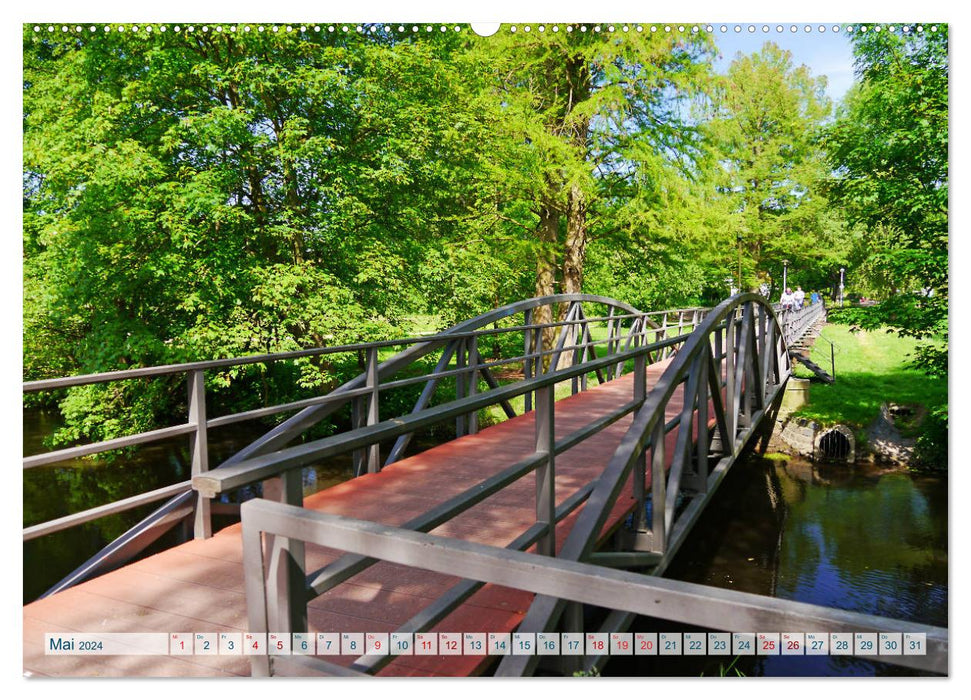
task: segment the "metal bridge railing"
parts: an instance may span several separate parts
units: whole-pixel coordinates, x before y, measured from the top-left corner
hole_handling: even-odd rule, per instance
[[[352,429],[318,451],[304,451],[304,457],[273,473],[281,473],[340,452],[353,451],[356,473],[379,471],[379,441],[397,438],[386,463],[393,463],[402,455],[414,430],[454,418],[458,435],[477,432],[477,410],[498,403],[509,417],[515,415],[508,399],[524,394],[526,411],[544,396],[555,381],[542,380],[563,367],[586,367],[567,376],[574,393],[585,388],[590,375],[604,382],[624,372],[624,363],[634,360],[631,348],[647,348],[641,354],[652,361],[669,355],[701,321],[706,310],[697,308],[645,313],[616,300],[589,295],[557,295],[510,304],[432,336],[375,342],[25,382],[24,393],[56,390],[82,385],[185,374],[188,396],[188,417],[184,424],[23,458],[24,470],[70,459],[188,435],[193,479],[24,528],[25,541],[158,501],[171,500],[50,591],[58,590],[93,574],[102,565],[119,560],[147,544],[145,532],[162,524],[169,528],[186,517],[193,516],[195,537],[210,537],[213,506],[223,512],[229,504],[210,502],[214,496],[262,479],[263,470],[253,470],[249,478],[239,478],[259,455],[280,450],[304,431],[346,405],[352,405]],[[366,372],[323,396],[217,417],[207,417],[205,371],[343,353],[362,353]],[[299,411],[213,471],[208,467],[208,430],[223,425],[293,411]],[[378,404],[383,393],[421,383],[426,386],[404,424],[410,430],[381,430]],[[481,340],[515,333],[522,338],[523,355],[485,362],[478,350]],[[456,406],[443,410],[426,408],[442,379],[455,378]],[[502,389],[493,372],[507,366],[523,367],[522,391]],[[428,355],[440,352],[434,372],[400,378],[394,376]],[[407,348],[381,363],[379,351],[401,346]],[[606,336],[595,341],[590,334],[594,324],[606,325]],[[521,325],[496,327],[500,321],[513,318],[522,313]],[[538,322],[538,318],[556,318],[558,306],[563,308],[562,320]],[[608,359],[591,362],[602,345]],[[607,314],[585,313],[591,306],[606,310]],[[480,379],[490,388],[480,393]],[[280,484],[264,484],[272,492]]]
[[[821,301],[815,304],[804,305],[801,309],[785,310],[777,303],[773,307],[783,328],[783,334],[787,347],[801,339],[817,319],[825,316],[826,312],[825,305]]]
[[[709,313],[678,352],[642,404],[557,555],[575,561],[594,561],[597,537],[628,480],[632,480],[636,502],[635,518],[625,544],[629,551],[611,555],[651,566],[658,575],[665,569],[735,460],[751,440],[772,427],[771,415],[777,408],[791,368],[780,321],[764,298],[755,294],[741,294],[726,300]],[[537,596],[519,628],[523,632],[551,631],[565,614],[575,625],[580,616],[561,599]],[[502,659],[497,675],[528,675],[537,662],[534,657],[519,656]],[[631,616],[617,615],[600,632],[619,631],[631,622]],[[645,505],[651,504],[651,522],[647,522]],[[674,431],[673,447],[667,445],[667,435]]]
[[[538,593],[518,628],[519,632],[584,631],[578,602],[613,610],[597,631],[623,631],[637,613],[721,630],[796,629],[832,631],[891,631],[927,633],[927,657],[887,657],[883,661],[939,672],[947,672],[948,630],[663,579],[593,566],[593,562],[618,561],[651,567],[660,575],[737,457],[764,426],[763,419],[775,406],[791,370],[779,320],[761,297],[745,293],[722,303],[687,337],[655,386],[645,394],[644,367],[653,344],[528,381],[508,391],[530,390],[538,386],[535,454],[398,528],[305,510],[295,504],[254,500],[242,506],[244,560],[249,629],[260,632],[307,631],[307,603],[379,560],[459,576],[465,579],[398,628],[399,633],[427,631],[487,582]],[[611,422],[633,410],[633,421],[600,478],[571,494],[557,509],[552,492],[556,454],[601,429],[595,422],[553,444],[552,383],[628,355],[635,359],[633,400],[602,420]],[[505,549],[424,534],[531,471],[537,472],[536,521]],[[632,551],[601,554],[592,551],[608,515],[632,474],[636,500]],[[254,657],[253,675],[317,672],[342,675],[377,672],[394,656],[362,656],[349,668],[297,657]],[[304,548],[307,542],[347,552],[340,559],[307,575]],[[503,656],[496,675],[527,675],[536,667],[536,656]],[[555,559],[554,524],[581,505],[585,505]],[[666,408],[671,401],[681,402],[677,416],[668,421]],[[649,529],[643,517],[646,500],[652,503],[653,521]],[[673,454],[667,454],[665,435],[676,430]],[[677,505],[677,494],[688,495],[688,504]],[[453,405],[439,408],[449,413],[463,408]],[[521,551],[536,543],[537,555]],[[281,467],[275,458],[265,466]]]
[[[548,597],[729,632],[796,629],[825,632],[926,633],[926,656],[879,656],[880,662],[947,674],[949,641],[947,629],[691,583],[681,582],[578,562],[453,539],[255,499],[242,505],[243,550],[248,630],[259,633],[307,632],[307,598],[294,596],[274,574],[290,565],[303,574],[305,542],[343,551],[349,556],[372,561],[383,561],[463,578],[480,586],[488,582]],[[345,676],[371,674],[394,659],[394,655],[359,657],[349,669],[316,657],[263,655],[251,657],[252,676],[321,674]],[[428,630],[437,619],[429,615],[398,627],[398,633]]]

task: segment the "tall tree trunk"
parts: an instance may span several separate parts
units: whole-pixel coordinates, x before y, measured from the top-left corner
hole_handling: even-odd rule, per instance
[[[588,239],[587,224],[587,197],[580,183],[575,180],[567,183],[569,189],[567,193],[567,227],[563,267],[564,293],[580,293],[582,289],[584,265]],[[568,63],[567,70],[571,96],[570,108],[589,99],[591,92],[591,80],[589,68],[585,57],[581,55],[573,57]],[[588,142],[590,123],[589,116],[579,116],[564,122],[568,129],[570,144],[577,159],[589,165],[589,146]]]
[[[537,262],[535,288],[535,296],[540,297],[555,294],[556,251],[558,239],[559,218],[560,212],[551,205],[547,204],[540,212],[540,220],[538,228],[538,234],[540,246],[537,256]],[[532,317],[534,323],[550,323],[552,319],[551,306],[541,306],[534,310]],[[557,328],[546,328],[543,332],[543,349],[547,350],[554,346]],[[544,370],[548,365],[550,356],[544,356],[543,361]]]
[[[588,239],[586,223],[586,201],[584,193],[578,185],[574,184],[570,190],[568,199],[567,226],[563,268],[563,285],[564,293],[580,293],[582,289],[585,256]]]
[[[582,189],[573,183],[568,194],[567,225],[563,267],[562,272],[564,293],[582,293],[584,263],[587,241],[586,214],[586,201]],[[567,335],[564,347],[575,345],[579,340],[574,332],[576,327],[572,325],[561,329]],[[560,358],[557,369],[563,369],[573,365],[573,351],[566,351]],[[560,318],[564,316],[568,305],[560,310]]]

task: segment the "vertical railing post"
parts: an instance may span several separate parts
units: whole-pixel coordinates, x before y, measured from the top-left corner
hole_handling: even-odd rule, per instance
[[[728,435],[723,436],[723,444],[727,451],[734,454],[735,450],[735,442],[737,431],[737,415],[734,409],[735,387],[736,334],[736,307],[730,311],[726,321],[725,350],[725,408],[726,428]]]
[[[720,387],[723,362],[723,358],[721,358],[723,343],[723,329],[717,328],[716,327],[714,335],[715,344],[714,345],[714,364],[718,375],[717,379]]]
[[[455,355],[456,359],[456,366],[457,374],[455,375],[456,389],[456,400],[460,400],[466,396],[466,373],[464,370],[466,366],[466,357],[467,339],[462,339],[458,341]],[[456,416],[456,437],[460,437],[466,434],[466,414],[460,414]]]
[[[663,318],[661,327],[655,335],[656,339],[659,341],[665,340],[667,336],[667,329],[668,315],[665,311]],[[671,353],[670,347],[665,347],[660,354],[661,359],[668,357]]]
[[[538,389],[536,393],[535,428],[535,449],[537,454],[546,455],[546,459],[536,470],[536,523],[546,525],[546,532],[537,543],[536,550],[539,555],[555,556],[555,483],[554,384],[549,384]]]
[[[537,355],[533,360],[534,364],[533,371],[533,377],[540,377],[544,372],[544,351],[545,341],[543,328],[535,328],[533,332],[534,336],[533,343],[533,352]],[[534,402],[538,399],[534,391]]]
[[[766,307],[760,304],[758,307],[758,323],[756,336],[757,338],[757,346],[756,351],[757,357],[761,358],[765,356],[766,352],[766,334],[767,312]]]
[[[533,335],[530,327],[531,325],[532,314],[530,309],[525,309],[524,314],[524,351],[523,370],[524,380],[528,381],[532,376],[533,359],[529,357],[533,351]],[[533,399],[531,391],[524,394],[524,413],[532,410]]]
[[[366,420],[368,426],[376,425],[379,421],[379,389],[378,366],[378,347],[371,347],[367,349],[366,372],[366,387],[371,390],[367,397],[367,411]],[[380,471],[380,442],[375,442],[368,447],[367,469],[369,473],[376,473]]]
[[[356,430],[365,426],[367,421],[367,395],[360,395],[351,399],[351,427]],[[352,455],[353,472],[355,477],[362,475],[365,472],[367,451],[364,447],[353,450]],[[366,355],[359,350],[358,353],[358,359],[359,367],[362,363],[366,380],[367,378],[367,364]]]
[[[720,357],[722,353],[723,343],[723,335],[724,329],[715,327],[714,332],[713,362],[712,364],[714,375],[712,378],[715,387],[714,391],[718,391],[719,405],[724,406],[724,397],[722,387],[723,369],[723,358]],[[723,445],[729,445],[727,435],[722,435],[722,431],[720,427],[716,426],[712,441],[712,450],[722,450]]]
[[[188,422],[195,425],[195,430],[190,436],[191,472],[193,477],[208,471],[207,416],[205,398],[205,381],[204,370],[191,370],[188,376]],[[211,509],[211,500],[197,492],[193,526],[193,535],[195,539],[206,539],[212,536]]]
[[[608,313],[607,330],[607,356],[613,355],[615,342],[614,339],[614,331],[615,321],[614,317],[615,313],[615,307],[611,306]],[[613,365],[611,364],[604,368],[606,378],[609,382],[613,377]]]
[[[352,429],[357,429],[365,426],[366,420],[366,412],[365,408],[366,404],[366,400],[364,396],[357,396],[351,400],[351,425]],[[352,455],[353,472],[355,477],[360,476],[364,471],[366,450],[363,448],[353,450]]]
[[[469,373],[467,392],[468,396],[472,397],[478,393],[478,363],[477,336],[473,335],[467,340]],[[472,410],[467,415],[467,426],[468,434],[476,434],[478,431],[478,410]]]
[[[266,564],[266,608],[267,632],[291,633],[307,631],[307,609],[305,568],[305,545],[303,541],[264,533],[264,560]],[[263,498],[275,502],[298,506],[303,506],[302,471],[298,468],[283,472],[279,476],[263,481]]]
[[[646,448],[636,459],[633,468],[633,493],[637,509],[633,525],[635,532],[642,530],[646,527],[646,512],[645,508],[646,494],[646,464],[647,453]],[[647,361],[646,354],[638,354],[634,360],[634,378],[633,397],[634,401],[643,402],[646,397],[646,371]]]
[[[571,330],[570,340],[571,344],[575,346],[573,350],[571,367],[581,363],[581,350],[578,346],[582,344],[582,333],[583,325],[575,323],[570,326]],[[580,389],[579,380],[578,376],[571,377],[571,391],[572,395],[576,395]],[[576,308],[573,320],[577,321],[582,318],[582,307],[579,302],[575,302]]]
[[[663,553],[666,549],[665,503],[666,499],[665,446],[665,411],[658,411],[658,417],[652,435],[652,457],[651,464],[652,486],[651,496],[652,510],[652,549],[656,552]]]
[[[739,395],[739,425],[746,427],[751,426],[751,419],[754,409],[754,399],[756,394],[760,389],[756,385],[753,369],[757,360],[755,353],[754,328],[756,322],[754,310],[752,303],[746,303],[743,307],[743,319],[739,328],[738,345],[742,366],[736,370],[739,379],[736,383],[736,390]]]
[[[590,344],[592,340],[589,328],[589,323],[584,320],[581,336],[580,344],[584,346],[581,351],[581,362],[585,362],[589,359],[596,360],[596,355],[593,348]],[[586,391],[588,384],[588,377],[586,373],[580,377],[580,391]]]
[[[707,487],[709,460],[709,401],[708,397],[709,385],[708,377],[710,365],[711,346],[706,338],[701,349],[702,357],[699,365],[697,419],[696,460],[690,486],[699,493],[707,493]]]

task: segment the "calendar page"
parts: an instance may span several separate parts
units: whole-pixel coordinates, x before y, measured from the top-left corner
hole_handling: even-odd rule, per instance
[[[23,671],[33,689],[52,678],[454,677],[485,678],[940,677],[949,675],[948,538],[949,23],[924,8],[798,12],[814,21],[781,21],[788,8],[610,6],[413,8],[223,9],[206,22],[200,9],[146,5],[133,23],[78,7],[22,19],[23,264]]]

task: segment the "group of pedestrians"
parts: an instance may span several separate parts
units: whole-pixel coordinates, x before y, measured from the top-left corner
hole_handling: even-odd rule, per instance
[[[794,293],[791,288],[786,288],[780,299],[781,308],[786,311],[797,311],[803,308],[805,300],[805,292],[798,285]],[[816,303],[818,297],[814,291],[811,303]]]

